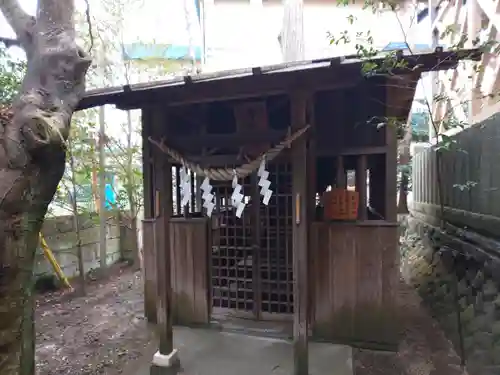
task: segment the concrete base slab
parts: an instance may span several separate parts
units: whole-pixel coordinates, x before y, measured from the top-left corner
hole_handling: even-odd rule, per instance
[[[291,341],[267,337],[249,336],[244,334],[224,332],[208,329],[180,327],[174,327],[174,344],[179,350],[178,355],[183,367],[178,369],[178,374],[195,375],[287,375],[293,373],[293,347]],[[309,347],[309,375],[353,375],[352,356],[352,350],[349,346],[310,342]],[[152,373],[149,365],[141,369],[136,375],[169,375],[173,372]],[[169,370],[173,368],[163,368],[163,372]]]
[[[154,354],[152,363],[154,366],[161,367],[172,367],[176,365],[178,365],[179,361],[178,350],[176,349],[172,349],[174,350],[170,353],[166,355],[162,354],[158,351]]]

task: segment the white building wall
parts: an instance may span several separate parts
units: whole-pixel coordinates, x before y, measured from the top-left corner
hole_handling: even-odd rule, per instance
[[[206,28],[207,64],[205,70],[212,71],[281,63],[281,52],[278,39],[282,24],[283,10],[281,2],[266,1],[260,6],[245,0],[222,1],[215,0],[211,5],[209,1],[206,8]],[[360,38],[356,41],[356,34],[370,32],[374,39],[375,47],[382,48],[390,42],[402,41],[407,31],[403,32],[397,16],[391,11],[374,13],[370,10],[363,10],[360,5],[346,7],[338,6],[336,2],[306,2],[304,6],[304,24],[306,59],[314,59],[355,53],[355,43],[364,41]],[[328,33],[340,37],[341,33],[348,30],[353,42],[349,44],[330,45]],[[406,29],[409,15],[399,15],[400,20]],[[349,16],[354,16],[354,23],[349,23]]]

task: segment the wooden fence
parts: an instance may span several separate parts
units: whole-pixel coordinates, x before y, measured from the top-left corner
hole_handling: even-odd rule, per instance
[[[498,228],[500,228],[500,113],[470,128],[464,130],[452,137],[450,146],[445,148],[428,147],[416,152],[413,158],[413,200],[410,205],[412,213],[423,216],[425,220],[434,223],[439,222],[442,215],[440,206],[441,199],[444,206],[444,219],[450,223],[462,227],[466,227],[479,233],[494,237],[499,237]],[[436,165],[439,158],[439,169]]]

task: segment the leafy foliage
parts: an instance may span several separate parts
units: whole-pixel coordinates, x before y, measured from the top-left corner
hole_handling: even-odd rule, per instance
[[[94,198],[96,193],[95,189],[92,185],[93,175],[97,171],[98,163],[95,142],[95,124],[92,120],[91,114],[96,111],[77,112],[73,117],[70,137],[72,142],[68,143],[67,164],[64,174],[52,203],[54,209],[57,208],[71,212],[71,214],[81,214],[95,211]],[[76,198],[76,212],[73,212],[74,208],[72,200]]]
[[[0,106],[10,106],[13,100],[17,94],[21,85],[26,69],[26,62],[14,60],[9,54],[5,45],[0,43]]]

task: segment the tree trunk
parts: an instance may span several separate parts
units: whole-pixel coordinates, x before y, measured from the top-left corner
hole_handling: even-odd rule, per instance
[[[406,214],[410,211],[408,210],[407,195],[408,190],[409,178],[407,172],[403,171],[401,173],[401,178],[399,190],[398,207],[398,213],[401,214]]]
[[[99,156],[99,202],[99,260],[100,272],[103,276],[107,267],[107,218],[108,216],[107,212],[106,183],[106,167],[105,144],[105,107],[101,106],[99,109],[99,138],[98,142]]]
[[[76,241],[77,257],[79,277],[80,289],[81,295],[86,295],[85,272],[83,256],[83,250],[81,236],[81,229],[79,212],[78,205],[76,184],[75,175],[75,164],[74,160],[72,143],[70,138],[67,143],[68,143],[68,154],[70,163],[71,175],[72,202],[72,207],[74,224],[74,228],[76,236]]]
[[[132,216],[130,221],[131,227],[131,231],[133,236],[132,251],[132,255],[133,269],[138,270],[141,268],[141,263],[138,242],[138,233],[137,220],[137,216]]]
[[[405,133],[403,138],[400,143],[399,148],[399,165],[402,166],[408,165],[411,161],[410,149],[412,138],[411,113],[410,112],[408,119],[405,129]],[[398,203],[398,213],[405,214],[409,212],[408,208],[407,197],[408,193],[409,177],[407,171],[402,171],[401,179],[400,183]]]
[[[0,0],[0,9],[13,29],[28,58],[28,68],[19,97],[13,104],[11,116],[0,124],[0,329],[0,375],[34,375],[34,341],[32,281],[34,258],[39,239],[39,234],[46,212],[64,172],[65,162],[65,142],[69,133],[71,116],[85,89],[84,77],[91,61],[75,43],[75,34],[73,21],[74,1],[38,0],[37,19],[26,14],[15,0]]]

